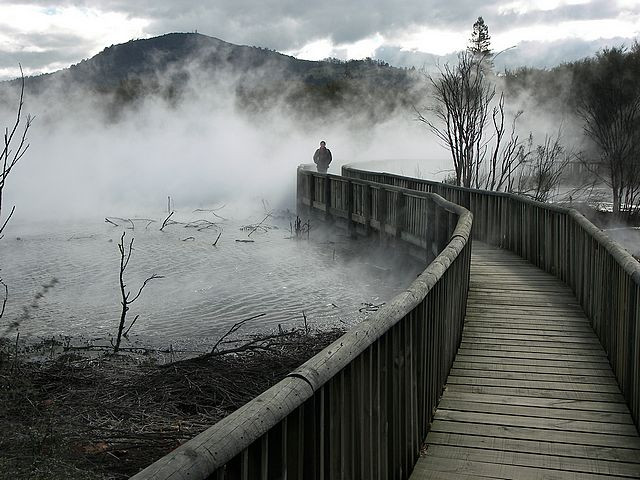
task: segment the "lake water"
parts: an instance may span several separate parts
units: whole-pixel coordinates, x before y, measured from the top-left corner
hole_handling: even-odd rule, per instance
[[[116,221],[117,227],[98,220],[73,223],[27,224],[13,223],[0,243],[1,276],[10,288],[9,299],[0,332],[6,332],[8,323],[21,318],[19,329],[22,338],[40,339],[55,336],[71,336],[75,341],[103,343],[116,333],[120,314],[119,269],[120,256],[117,245],[122,232],[126,232],[125,244],[134,236],[134,250],[124,278],[134,296],[144,279],[154,274],[165,277],[149,283],[128,313],[128,321],[140,315],[131,332],[130,339],[149,345],[164,347],[206,349],[237,321],[262,313],[266,315],[243,326],[242,333],[263,332],[302,324],[303,310],[311,326],[351,325],[367,317],[372,309],[368,304],[380,305],[408,286],[424,266],[414,261],[401,261],[390,252],[377,252],[364,240],[352,241],[338,234],[324,236],[312,228],[309,240],[290,239],[289,217],[270,218],[263,224],[270,228],[257,230],[249,236],[243,225],[259,223],[265,216],[261,211],[239,220],[220,221],[207,213],[177,212],[172,218],[186,222],[204,218],[219,222],[218,226],[202,230],[174,223],[159,231],[163,218],[157,215],[155,224],[137,220],[133,230],[127,222]],[[58,282],[40,298],[35,297],[53,277]],[[217,246],[212,246],[221,231]],[[16,337],[13,329],[7,336]],[[254,240],[247,243],[235,240]]]

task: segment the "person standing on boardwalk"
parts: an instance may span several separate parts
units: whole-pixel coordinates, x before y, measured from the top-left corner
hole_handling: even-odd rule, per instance
[[[320,144],[320,148],[318,148],[314,154],[313,158],[314,162],[317,166],[317,171],[320,173],[326,173],[330,164],[332,160],[332,155],[329,149],[326,148],[326,142],[321,140]]]

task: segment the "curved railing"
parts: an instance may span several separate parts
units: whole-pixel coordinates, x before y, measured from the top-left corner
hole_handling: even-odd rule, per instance
[[[616,242],[603,233],[576,210],[533,201],[517,195],[462,188],[441,183],[385,173],[378,173],[345,166],[342,173],[344,177],[375,182],[418,191],[432,192],[470,210],[474,216],[474,238],[512,251],[544,270],[558,277],[571,287],[588,317],[606,352],[618,382],[627,402],[636,426],[640,429],[640,264]]]
[[[277,384],[224,419],[136,475],[134,479],[270,479],[275,478],[298,479],[406,479],[411,473],[461,339],[469,280],[472,216],[467,210],[432,193],[427,193],[298,169],[298,211],[323,216],[330,221],[343,223],[349,231],[378,232],[383,238],[402,243],[428,256],[436,252],[437,256],[409,288]],[[428,227],[437,224],[437,230]]]

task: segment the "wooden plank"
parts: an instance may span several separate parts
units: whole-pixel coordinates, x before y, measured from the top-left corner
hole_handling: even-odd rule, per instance
[[[493,378],[489,377],[485,378],[458,376],[450,375],[447,384],[452,385],[496,386],[500,387],[537,389],[569,391],[606,393],[615,394],[620,391],[618,385],[606,385],[586,383],[555,382],[547,381],[535,381]]]
[[[603,401],[590,401],[569,399],[549,398],[508,395],[473,393],[456,391],[448,388],[441,399],[447,399],[482,403],[491,403],[503,405],[525,406],[540,407],[548,410],[557,409],[572,409],[608,413],[616,413],[630,415],[628,407],[625,403],[618,403]]]
[[[640,439],[636,437],[604,434],[589,432],[555,430],[520,426],[483,424],[441,420],[433,420],[431,431],[435,432],[476,435],[510,439],[520,439],[538,441],[617,448],[623,448],[636,450],[640,456]]]
[[[467,400],[461,400],[449,397],[445,395],[438,405],[438,409],[480,413],[512,415],[517,416],[537,417],[551,419],[560,419],[622,424],[633,425],[633,422],[629,413],[618,413],[556,408],[539,407],[477,402],[471,399]]]
[[[512,313],[516,313],[521,315],[526,314],[531,314],[543,316],[553,316],[586,318],[583,312],[573,308],[556,306],[541,308],[537,308],[534,306],[508,305],[495,305],[489,301],[470,301],[467,306],[467,310],[474,312],[495,312],[507,314]]]
[[[521,366],[525,368],[529,366],[539,366],[553,368],[568,368],[596,370],[604,370],[612,374],[608,361],[605,357],[601,358],[595,357],[591,361],[587,361],[581,357],[576,357],[576,360],[541,358],[543,359],[501,356],[498,354],[494,356],[478,355],[470,354],[469,351],[459,352],[456,357],[457,361],[472,363],[487,363],[492,365]]]
[[[498,329],[491,329],[465,328],[465,334],[468,338],[472,338],[476,339],[485,338],[497,340],[522,340],[528,342],[535,342],[566,343],[566,342],[587,345],[596,345],[600,346],[600,342],[593,334],[581,335],[570,334],[560,335],[557,332],[544,334],[538,332],[528,333],[509,331],[505,332],[495,331]]]
[[[570,374],[554,374],[531,372],[513,372],[498,370],[464,369],[454,364],[450,372],[450,376],[454,376],[480,378],[485,378],[526,381],[533,382],[553,382],[588,384],[609,385],[618,388],[617,380],[612,376],[598,376]]]
[[[575,324],[568,323],[560,324],[556,322],[545,322],[543,325],[538,322],[518,322],[511,320],[495,320],[489,321],[485,319],[481,320],[467,317],[464,324],[465,331],[469,333],[474,332],[488,332],[505,333],[524,334],[528,333],[535,334],[547,334],[547,332],[555,332],[552,334],[563,334],[569,336],[585,336],[594,337],[594,332],[588,324]]]
[[[527,300],[541,302],[541,305],[545,303],[571,304],[575,309],[581,309],[581,307],[577,300],[574,296],[567,294],[546,295],[539,292],[526,291],[514,292],[491,290],[480,291],[482,290],[471,289],[469,292],[469,298],[474,300],[478,299],[482,300],[487,299],[491,301],[502,299],[514,301],[521,300]]]
[[[495,340],[488,339],[472,338],[463,335],[461,346],[466,348],[485,349],[496,351],[514,351],[523,352],[548,353],[561,355],[566,354],[604,357],[605,355],[601,347],[595,346],[584,347],[576,346],[576,344],[562,343],[557,342],[550,346],[539,345],[544,342],[530,342],[534,345],[529,344],[525,341],[510,340],[499,343]]]
[[[534,373],[552,375],[575,375],[582,376],[603,377],[615,379],[608,365],[602,364],[595,364],[596,368],[559,367],[549,366],[546,363],[541,366],[535,365],[512,364],[502,362],[494,363],[466,361],[457,357],[452,368],[458,369],[471,370],[478,370],[488,372],[501,372]]]
[[[626,436],[640,440],[637,436],[637,430],[634,424],[624,424],[574,420],[565,420],[550,418],[527,417],[518,415],[494,414],[490,414],[466,411],[464,412],[453,410],[444,410],[438,409],[435,415],[434,419],[439,420],[472,423],[478,424],[511,426],[535,428],[550,430],[557,430],[565,432],[579,432],[605,434],[620,437]]]
[[[471,313],[467,313],[465,320],[465,325],[492,326],[507,328],[553,329],[583,331],[594,333],[590,324],[586,319],[578,318],[559,318],[536,316],[527,316],[511,314],[498,316],[478,315]]]
[[[411,474],[410,480],[477,480],[477,475],[469,475],[450,472],[443,472],[432,470],[427,464],[419,460]],[[488,479],[492,477],[482,477]]]
[[[557,308],[539,309],[529,307],[515,306],[502,306],[498,307],[487,304],[472,303],[467,305],[467,312],[470,314],[479,314],[492,317],[504,317],[508,318],[510,315],[530,317],[549,317],[573,319],[581,319],[586,322],[588,322],[584,314],[574,310],[562,310]]]
[[[549,301],[543,301],[536,298],[532,299],[522,296],[518,298],[514,298],[503,296],[468,296],[468,305],[480,308],[484,306],[491,306],[498,308],[505,306],[509,308],[524,307],[528,309],[534,308],[545,311],[553,311],[562,312],[569,311],[580,316],[585,314],[578,308],[579,304],[575,300],[570,302],[569,301],[563,302],[557,300]]]
[[[549,469],[495,464],[457,459],[446,459],[427,455],[418,461],[423,464],[420,468],[442,472],[458,474],[472,475],[484,478],[530,480],[612,480],[612,476],[572,472],[560,471]]]
[[[573,293],[570,289],[566,289],[557,285],[552,283],[540,284],[534,284],[519,282],[520,283],[508,282],[498,282],[497,280],[487,281],[478,280],[473,276],[469,281],[469,287],[470,291],[483,288],[491,290],[503,290],[508,292],[515,291],[513,292],[529,291],[543,293],[555,293],[560,292]]]
[[[483,274],[480,281],[479,277],[475,277],[469,282],[472,289],[476,286],[484,287],[499,288],[510,289],[506,287],[511,287],[519,289],[526,288],[538,290],[538,289],[545,290],[558,291],[558,286],[557,281],[547,280],[537,280],[527,279],[529,280],[508,279],[497,276],[494,278],[487,278]]]
[[[530,359],[556,361],[586,362],[588,363],[597,362],[609,364],[606,355],[592,355],[586,357],[578,353],[572,353],[565,351],[561,353],[554,352],[549,353],[538,351],[528,351],[501,349],[503,350],[493,349],[479,348],[471,344],[467,345],[461,344],[458,353],[464,355],[491,357],[495,357],[523,359]]]
[[[491,287],[487,285],[482,284],[480,286],[470,289],[470,293],[483,294],[489,294],[487,295],[495,294],[514,295],[520,293],[532,296],[538,296],[550,298],[554,298],[575,297],[572,291],[567,287],[557,289],[550,292],[543,292],[530,288],[523,287],[521,290],[516,287],[508,289],[495,287]]]
[[[569,304],[573,306],[577,309],[581,309],[580,305],[574,296],[566,294],[561,294],[549,295],[537,292],[527,291],[512,292],[493,290],[483,290],[471,289],[467,298],[474,299],[489,299],[490,301],[503,300],[513,301],[524,300],[535,302],[543,302],[540,304],[548,303]]]
[[[535,388],[522,388],[502,386],[484,385],[456,384],[447,384],[446,389],[448,391],[501,395],[507,395],[531,397],[576,400],[583,400],[603,402],[614,402],[626,404],[625,400],[621,393],[609,393],[567,390],[562,390]]]
[[[578,472],[591,474],[612,475],[635,478],[640,478],[640,465],[638,464],[602,460],[595,462],[589,459],[581,458],[564,457],[556,455],[548,455],[514,452],[498,452],[488,449],[451,446],[429,445],[429,456],[434,456],[440,458],[470,461],[512,466],[535,467],[566,472]]]
[[[426,441],[429,445],[448,445],[474,447],[502,451],[517,452],[580,458],[596,460],[602,460],[640,464],[640,456],[638,451],[625,448],[617,448],[539,441],[502,438],[472,435],[451,434],[438,432],[429,432]]]
[[[539,292],[549,292],[553,293],[561,291],[565,291],[569,292],[572,290],[564,290],[555,284],[535,285],[527,283],[526,284],[522,283],[516,284],[508,282],[503,282],[499,283],[495,281],[491,282],[485,282],[472,277],[470,280],[470,289],[482,288],[499,289],[509,291],[520,291],[527,290]]]

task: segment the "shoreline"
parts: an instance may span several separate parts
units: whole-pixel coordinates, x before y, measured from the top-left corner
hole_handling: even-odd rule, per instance
[[[222,352],[161,364],[152,355],[135,353],[109,354],[102,352],[62,352],[45,359],[26,356],[15,358],[10,341],[0,342],[0,432],[0,479],[123,479],[129,477],[215,423],[282,379],[289,373],[342,335],[345,330],[337,328],[323,329],[295,328],[264,337],[258,347],[255,340],[235,340],[236,345],[250,345],[246,348],[231,347]]]

